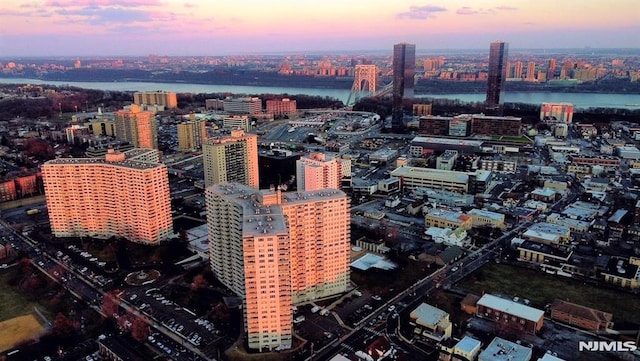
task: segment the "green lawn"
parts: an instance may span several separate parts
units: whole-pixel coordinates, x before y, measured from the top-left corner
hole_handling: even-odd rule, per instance
[[[18,316],[27,315],[33,313],[34,308],[32,307],[36,306],[46,314],[47,312],[44,306],[32,301],[29,299],[17,289],[9,284],[9,280],[13,277],[13,270],[0,272],[0,321],[4,321]]]
[[[501,136],[497,137],[494,137],[494,139],[499,140],[527,143],[531,142],[531,139],[527,138],[528,137],[506,136]]]
[[[615,321],[627,321],[640,323],[640,296],[610,289],[600,288],[571,279],[546,274],[538,271],[500,264],[489,264],[458,285],[461,287],[470,290],[478,294],[486,293],[501,294],[524,299],[529,299],[534,307],[543,308],[546,304],[551,303],[556,299],[560,299],[612,313]]]

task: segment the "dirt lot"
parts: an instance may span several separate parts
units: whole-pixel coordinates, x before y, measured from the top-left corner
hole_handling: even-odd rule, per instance
[[[1,322],[0,323],[0,352],[3,352],[22,342],[38,337],[42,331],[42,326],[34,315],[26,315],[17,317]]]

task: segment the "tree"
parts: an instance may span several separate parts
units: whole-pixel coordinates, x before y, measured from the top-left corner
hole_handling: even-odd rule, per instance
[[[53,334],[60,336],[69,336],[78,329],[78,324],[68,319],[62,312],[57,314],[53,324]]]
[[[104,314],[108,317],[118,313],[119,306],[120,304],[120,300],[116,292],[118,291],[111,291],[110,293],[105,293],[101,309],[103,314]]]
[[[131,330],[131,334],[132,338],[139,342],[144,342],[149,335],[149,326],[148,321],[145,316],[140,315],[136,315],[132,321]]]
[[[200,288],[205,287],[206,287],[208,283],[207,282],[205,278],[202,274],[199,274],[195,276],[194,277],[191,284],[191,290],[194,291]]]
[[[217,320],[221,321],[225,321],[229,319],[230,315],[228,307],[222,302],[218,302],[214,308],[213,311],[213,317]]]

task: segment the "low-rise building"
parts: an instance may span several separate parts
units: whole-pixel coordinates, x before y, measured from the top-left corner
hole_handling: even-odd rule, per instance
[[[551,188],[538,188],[531,192],[531,198],[538,201],[547,202],[551,202],[555,201],[556,197],[556,190],[555,190]]]
[[[121,361],[140,360],[144,359],[143,355],[138,352],[123,341],[114,336],[110,337],[103,337],[101,336],[98,341],[99,353],[104,359],[111,361]]]
[[[490,211],[482,209],[473,209],[466,213],[471,216],[472,222],[472,226],[475,227],[489,226],[497,228],[504,228],[505,215],[500,213]]]
[[[484,294],[477,303],[477,310],[476,315],[482,318],[498,322],[510,328],[523,332],[534,334],[541,330],[543,325],[544,315],[544,311],[540,310],[506,299],[489,294]]]
[[[556,225],[564,226],[569,228],[571,232],[583,233],[588,231],[590,227],[593,222],[585,221],[564,217],[557,213],[552,213],[546,217],[546,222],[553,224],[558,224]]]
[[[498,337],[495,337],[485,350],[481,352],[478,357],[478,361],[530,361],[533,353],[532,349],[506,340]]]
[[[509,161],[489,159],[481,159],[479,165],[479,169],[488,171],[506,173],[515,173],[517,168],[517,163],[513,161]]]
[[[542,264],[552,262],[555,264],[559,264],[558,268],[560,269],[562,264],[568,262],[572,254],[572,251],[566,251],[544,244],[525,240],[517,246],[517,248],[519,255],[518,259],[521,261]]]
[[[425,215],[425,227],[449,228],[454,229],[461,228],[467,230],[472,228],[472,217],[469,216],[461,212],[457,212],[441,209],[430,209]]]
[[[399,178],[403,188],[412,190],[418,188],[426,188],[439,189],[461,193],[467,193],[468,189],[468,174],[462,172],[439,170],[427,168],[404,166],[397,168],[391,172],[391,176]]]
[[[376,162],[380,163],[381,164],[386,164],[398,156],[398,151],[393,149],[380,149],[369,155],[369,160],[372,164]]]
[[[475,360],[481,350],[481,342],[469,336],[464,336],[461,340],[457,341],[451,339],[441,345],[439,361],[464,361]]]
[[[561,225],[544,222],[540,222],[534,224],[525,231],[522,236],[527,239],[536,242],[555,246],[568,243],[570,238],[570,228]]]
[[[451,170],[454,168],[458,155],[458,151],[454,150],[446,150],[445,152],[436,158],[436,169],[447,170]]]
[[[605,281],[623,288],[636,289],[640,288],[640,258],[632,257],[628,259],[615,257],[611,257],[605,268],[602,272]]]
[[[452,329],[452,325],[449,319],[449,314],[424,302],[410,313],[410,325],[415,326],[414,331],[415,335],[420,335],[434,341],[438,342],[451,338]]]
[[[612,321],[613,314],[569,302],[557,299],[553,303],[551,306],[551,319],[559,321],[583,329],[596,332],[608,330],[613,326]]]

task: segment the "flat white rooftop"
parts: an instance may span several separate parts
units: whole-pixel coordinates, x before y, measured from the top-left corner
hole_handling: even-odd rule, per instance
[[[537,322],[544,317],[544,311],[540,310],[503,298],[489,294],[485,294],[480,299],[477,304],[512,315],[534,322]]]

